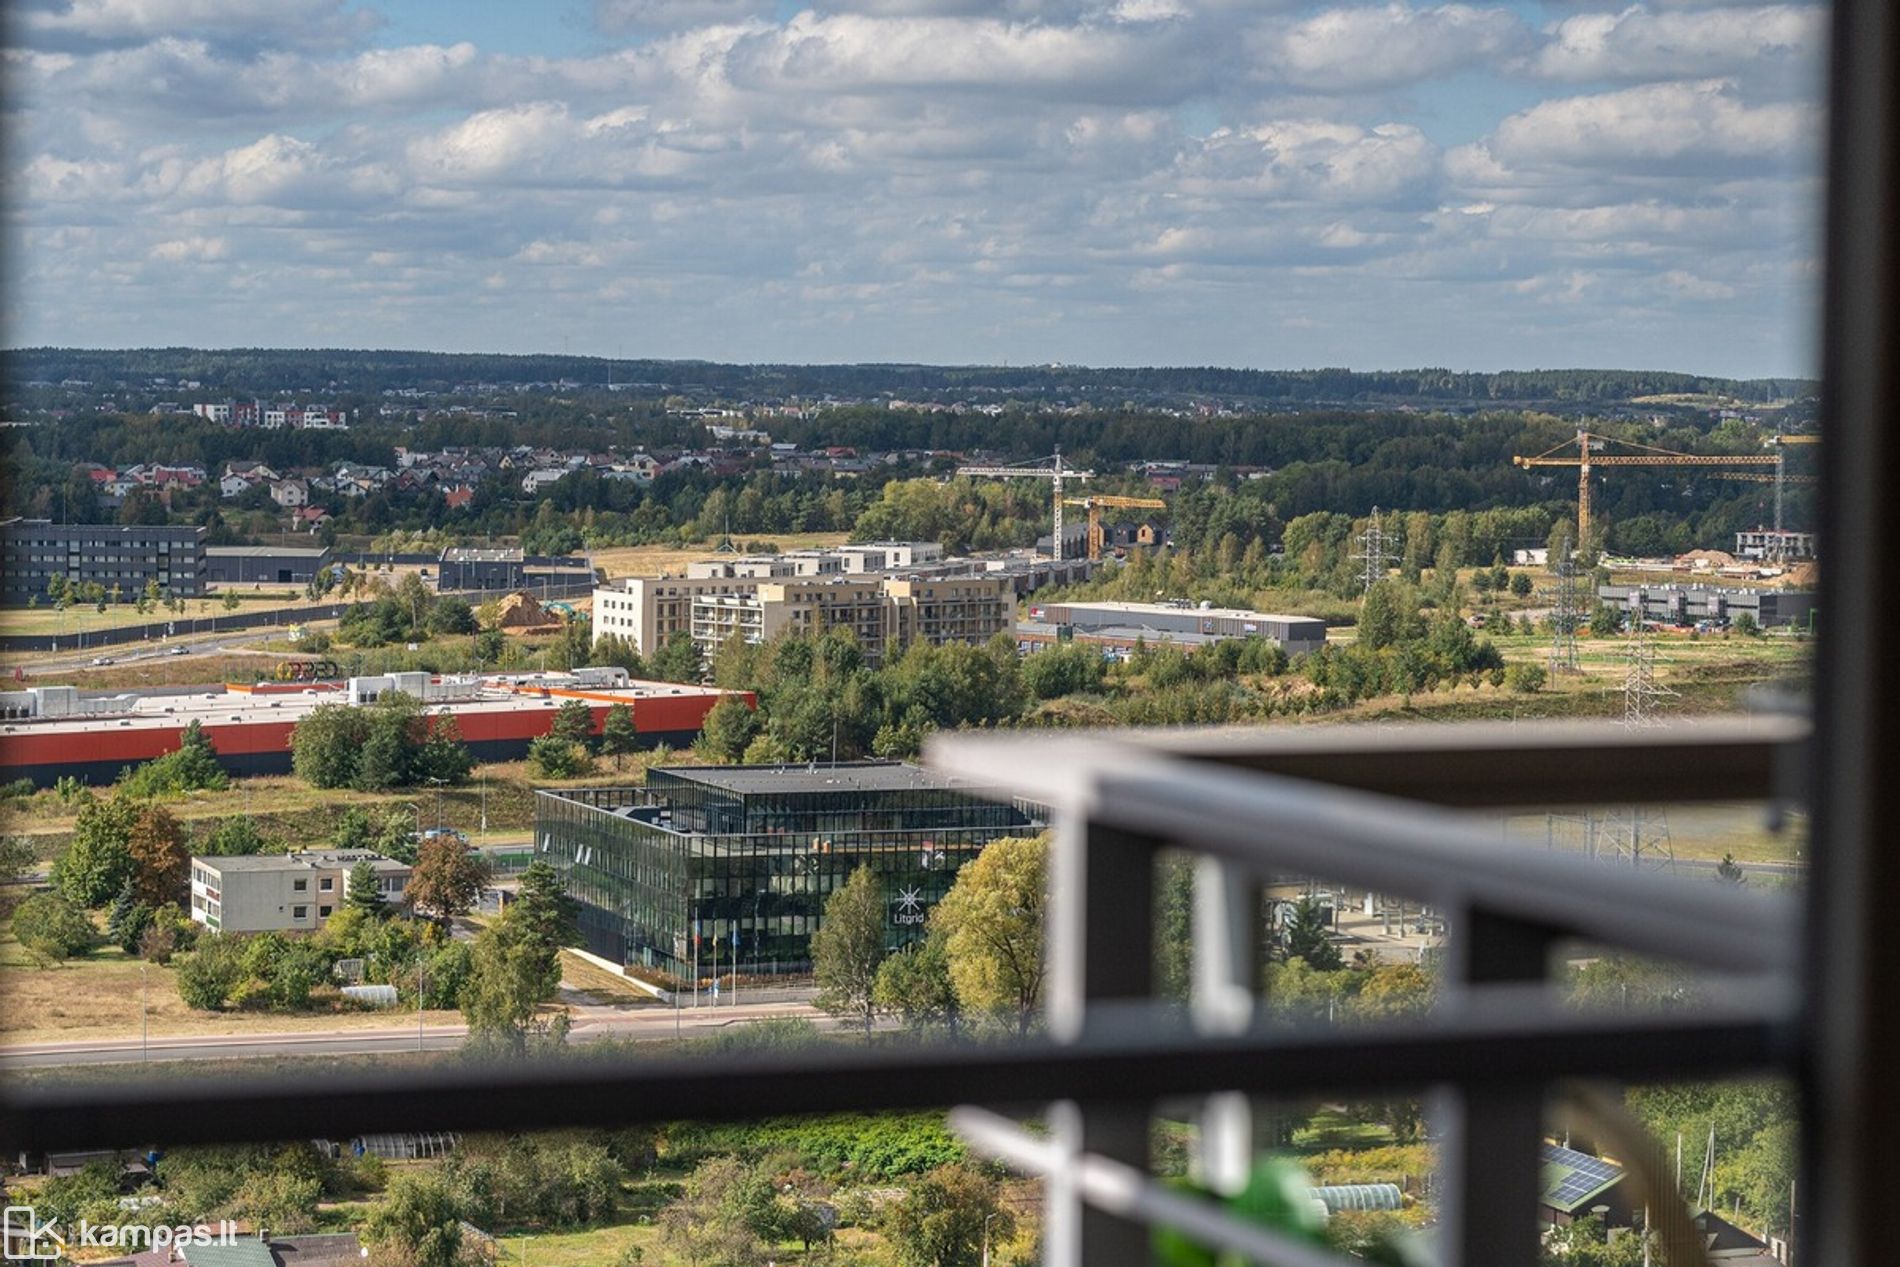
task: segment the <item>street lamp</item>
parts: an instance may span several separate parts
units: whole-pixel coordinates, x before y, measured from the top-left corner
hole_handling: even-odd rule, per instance
[[[989,1231],[990,1223],[1002,1212],[998,1211],[985,1216],[982,1226],[982,1267],[990,1267],[990,1248]]]

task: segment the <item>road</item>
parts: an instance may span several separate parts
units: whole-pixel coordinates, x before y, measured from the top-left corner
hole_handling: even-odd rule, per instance
[[[0,1069],[25,1069],[70,1066],[136,1064],[151,1061],[392,1054],[418,1051],[444,1052],[460,1048],[466,1037],[466,1027],[459,1025],[413,1026],[334,1032],[307,1032],[177,1036],[71,1041],[0,1047]],[[671,1009],[657,1005],[627,1009],[577,1008],[569,1041],[579,1043],[609,1039],[652,1041],[705,1035],[733,1025],[778,1018],[808,1019],[829,1027],[833,1020],[806,1003],[741,1004],[732,1006]]]

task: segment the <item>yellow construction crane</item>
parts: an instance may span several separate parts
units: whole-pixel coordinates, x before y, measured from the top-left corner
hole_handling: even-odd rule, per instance
[[[1104,537],[1100,519],[1100,507],[1166,509],[1166,503],[1158,498],[1147,498],[1105,495],[1092,495],[1084,498],[1066,499],[1063,504],[1084,507],[1088,512],[1087,557],[1092,561],[1101,560],[1104,543]]]
[[[1065,466],[1059,447],[1051,458],[1020,466],[990,466],[968,465],[957,468],[956,475],[983,478],[1037,478],[1051,481],[1053,496],[1053,523],[1052,554],[1054,559],[1061,560],[1064,556],[1063,527],[1064,483],[1068,480],[1086,480],[1094,477],[1094,473]]]
[[[1579,430],[1575,438],[1535,456],[1513,456],[1513,464],[1524,468],[1573,466],[1579,469],[1578,547],[1587,539],[1591,520],[1591,472],[1594,467],[1673,467],[1780,466],[1779,455],[1697,455],[1619,440]],[[1602,451],[1604,446],[1612,443],[1639,450],[1636,454],[1609,454]],[[1578,453],[1559,455],[1557,450],[1577,445]]]
[[[1781,434],[1770,437],[1763,446],[1774,449],[1775,465],[1775,476],[1774,526],[1777,532],[1783,531],[1783,497],[1785,484],[1791,481],[1797,483],[1816,483],[1815,477],[1807,476],[1788,477],[1785,470],[1785,447],[1791,445],[1810,445],[1820,443],[1821,437],[1814,434]]]

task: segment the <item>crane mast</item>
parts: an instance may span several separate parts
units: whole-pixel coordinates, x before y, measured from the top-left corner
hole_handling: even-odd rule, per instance
[[[1065,482],[1070,480],[1083,481],[1094,478],[1094,472],[1065,466],[1059,447],[1051,457],[1026,465],[965,465],[957,468],[956,475],[977,478],[1033,478],[1051,481],[1053,497],[1053,524],[1052,557],[1060,562],[1064,556],[1064,499],[1063,494]]]
[[[1598,467],[1700,467],[1769,466],[1781,473],[1782,463],[1779,451],[1774,455],[1713,455],[1693,454],[1620,441],[1579,429],[1574,439],[1537,455],[1512,457],[1513,464],[1527,469],[1541,467],[1577,467],[1579,474],[1578,505],[1578,549],[1587,538],[1592,520],[1592,469]],[[1642,451],[1632,454],[1603,452],[1609,442]],[[1557,452],[1573,443],[1577,446],[1577,454],[1561,454]],[[1779,528],[1780,484],[1777,480],[1777,524]]]

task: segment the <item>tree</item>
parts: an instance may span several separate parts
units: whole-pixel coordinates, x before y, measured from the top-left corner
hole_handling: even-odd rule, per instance
[[[1511,575],[1509,585],[1510,591],[1516,598],[1529,598],[1534,591],[1534,583],[1529,572],[1520,571]]]
[[[379,921],[390,914],[389,904],[381,892],[379,878],[372,862],[366,859],[359,862],[351,869],[346,882],[344,909],[361,912],[365,918]]]
[[[639,739],[631,707],[622,703],[611,706],[605,716],[600,736],[599,749],[602,754],[613,758],[615,770],[621,769],[624,756],[637,750]]]
[[[1421,633],[1416,592],[1398,582],[1384,580],[1373,584],[1362,600],[1357,629],[1357,644],[1369,650],[1374,650],[1408,641]]]
[[[127,847],[133,862],[132,884],[140,901],[152,907],[183,900],[188,892],[191,856],[184,830],[172,815],[158,806],[146,806],[139,811],[128,836]]]
[[[1736,614],[1731,623],[1732,631],[1738,635],[1746,637],[1759,637],[1762,633],[1762,629],[1757,619],[1751,612],[1741,611]]]
[[[809,940],[820,1008],[834,1015],[861,1017],[866,1034],[870,1032],[876,1010],[875,990],[879,967],[886,955],[886,927],[888,916],[882,883],[871,867],[861,866],[826,901],[821,925]]]
[[[569,700],[562,703],[557,709],[548,733],[551,737],[579,747],[587,747],[593,736],[593,722],[591,708],[582,700]]]
[[[704,1161],[686,1180],[681,1197],[662,1210],[660,1221],[664,1244],[693,1267],[754,1267],[762,1255],[758,1225],[768,1219],[774,1194],[770,1179],[737,1157],[723,1156]]]
[[[531,1038],[544,1037],[565,1041],[565,1017],[549,1026],[538,1022],[538,1013],[547,991],[547,973],[542,948],[506,919],[481,931],[472,947],[467,980],[460,995],[460,1007],[469,1031],[470,1047],[477,1053],[519,1057],[527,1053]]]
[[[200,939],[197,949],[179,960],[176,975],[180,997],[188,1006],[205,1011],[217,1011],[222,1009],[243,976],[242,947],[236,939],[220,935]]]
[[[592,764],[583,748],[550,734],[538,737],[529,742],[528,761],[530,768],[538,777],[550,779],[565,779],[582,777],[592,772]]]
[[[413,781],[453,785],[465,782],[474,765],[473,755],[463,741],[458,724],[452,714],[443,714],[434,718],[425,738],[416,752],[412,763]]]
[[[76,818],[72,842],[53,864],[52,884],[69,900],[83,907],[99,907],[112,900],[137,869],[127,843],[139,811],[136,801],[116,797],[109,800],[91,800],[82,806]]]
[[[984,1261],[986,1240],[1005,1240],[1015,1234],[1013,1214],[1003,1203],[998,1182],[971,1167],[953,1164],[936,1168],[910,1184],[903,1198],[891,1206],[883,1225],[902,1267],[974,1267]]]
[[[695,682],[700,679],[701,657],[690,635],[683,631],[674,631],[652,655],[647,666],[650,673],[660,681]]]
[[[404,692],[390,691],[383,694],[369,708],[358,710],[365,714],[365,730],[358,753],[352,786],[362,791],[375,791],[412,784],[417,778],[415,762],[426,726],[420,702]]]
[[[741,759],[752,740],[759,732],[759,718],[753,707],[741,695],[725,695],[706,714],[695,748],[708,760],[719,762],[733,762]]]
[[[921,1034],[942,1026],[955,1038],[961,1018],[954,984],[950,976],[946,937],[939,931],[932,931],[923,942],[915,943],[886,958],[878,968],[873,999],[882,1010],[899,1015],[908,1031]]]
[[[1736,861],[1732,853],[1725,853],[1715,869],[1715,878],[1719,881],[1731,885],[1740,886],[1746,882],[1746,877],[1742,868]]]
[[[82,953],[92,946],[95,934],[94,928],[84,909],[68,898],[56,892],[41,892],[26,899],[13,911],[12,934],[42,967]]]
[[[560,875],[552,865],[537,857],[524,871],[519,882],[518,897],[509,909],[507,917],[518,925],[525,936],[552,954],[579,941],[579,903],[568,894]]]
[[[326,703],[317,706],[295,725],[291,738],[293,770],[301,780],[318,789],[351,787],[355,781],[359,754],[365,738],[366,728],[363,710],[347,705]]]
[[[1593,636],[1604,637],[1613,636],[1621,631],[1623,615],[1612,605],[1600,602],[1593,608],[1588,627]]]
[[[230,856],[253,855],[271,851],[282,844],[263,835],[252,818],[242,815],[235,815],[217,822],[197,844],[196,852],[205,856]],[[352,813],[361,814],[360,810],[352,808],[345,811],[345,817]]]
[[[489,867],[484,860],[455,837],[443,835],[422,840],[406,889],[406,899],[418,912],[429,913],[442,923],[473,908],[490,877]]]
[[[469,1258],[463,1243],[462,1213],[440,1174],[425,1171],[399,1174],[391,1182],[384,1199],[372,1208],[363,1225],[363,1238],[377,1249],[379,1262],[386,1261],[406,1267],[461,1267]]]
[[[1300,959],[1316,970],[1327,971],[1338,969],[1343,962],[1340,952],[1329,936],[1322,908],[1315,898],[1307,897],[1295,903],[1284,928],[1285,952],[1288,959]]]
[[[1002,838],[990,843],[978,857],[963,867],[950,891],[932,914],[931,928],[944,934],[950,974],[963,1012],[1013,1022],[1018,1033],[1027,1035],[1039,1005],[1043,973],[1043,925],[1047,889],[1048,839],[1040,838]]]

